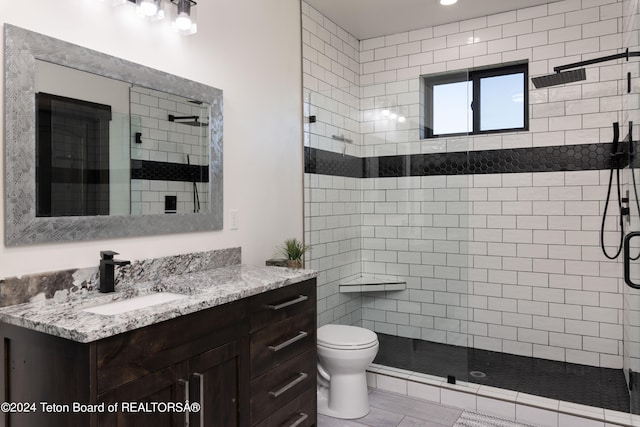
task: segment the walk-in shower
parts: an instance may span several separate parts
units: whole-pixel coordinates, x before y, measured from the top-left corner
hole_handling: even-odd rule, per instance
[[[480,384],[625,412],[640,412],[635,372],[640,372],[640,293],[624,284],[623,257],[605,257],[600,244],[617,251],[621,236],[640,229],[633,182],[637,179],[636,144],[640,119],[640,61],[625,53],[638,50],[638,1],[560,2],[359,41],[308,4],[302,3],[304,115],[316,120],[305,120],[305,240],[312,247],[306,266],[318,270],[318,324],[337,323],[359,325],[375,331],[381,340],[377,364],[443,377],[450,382]],[[472,73],[506,64],[527,64],[528,94],[512,94],[513,109],[528,101],[526,129],[506,132],[471,132],[422,138],[427,104],[423,76]],[[612,176],[619,174],[620,190],[608,190],[613,152],[617,161]],[[629,259],[630,279],[640,284],[639,262]],[[568,71],[561,63],[578,67],[569,80],[558,84]],[[628,242],[632,256],[640,249],[640,238]],[[631,207],[632,215],[621,217],[618,203]],[[350,144],[331,138],[334,134],[352,140]],[[595,61],[613,55],[608,62]]]

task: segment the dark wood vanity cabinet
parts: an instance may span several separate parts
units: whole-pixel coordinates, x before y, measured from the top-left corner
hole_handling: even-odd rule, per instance
[[[229,304],[99,341],[96,346],[98,403],[121,405],[119,412],[104,411],[97,414],[97,426],[135,426],[140,425],[157,427],[190,426],[214,426],[228,427],[246,425],[241,412],[241,383],[246,382],[248,367],[246,348],[248,328],[246,318],[247,301],[240,301]],[[163,407],[165,402],[182,402],[198,402],[202,410],[195,412],[175,410]]]
[[[140,426],[148,427],[181,426],[216,427],[239,426],[314,426],[316,422],[316,300],[315,279],[286,287],[86,344],[79,343],[7,324],[0,324],[5,365],[0,373],[4,385],[0,399],[7,402],[36,403],[35,413],[2,413],[0,425],[9,427]],[[199,412],[178,412],[161,405],[171,402],[182,403],[187,401],[201,404]],[[97,410],[73,412],[74,403],[96,405]],[[58,405],[62,412],[43,411],[42,402]],[[106,410],[117,403],[118,411]]]
[[[98,401],[108,404],[117,403],[121,406],[127,402],[145,402],[151,405],[160,402],[197,402],[202,406],[199,412],[169,412],[163,406],[148,413],[142,411],[144,407],[138,407],[114,413],[110,412],[102,412],[98,414],[98,426],[132,426],[136,425],[157,427],[166,426],[217,426],[228,427],[241,425],[239,377],[242,373],[242,342],[238,340],[221,346],[191,358],[187,361],[173,365],[133,381],[99,396]]]
[[[250,366],[251,388],[250,421],[252,426],[267,427],[286,426],[297,427],[316,426],[316,373],[317,367],[316,344],[316,299],[315,280],[275,290],[256,296],[249,301],[250,313]]]

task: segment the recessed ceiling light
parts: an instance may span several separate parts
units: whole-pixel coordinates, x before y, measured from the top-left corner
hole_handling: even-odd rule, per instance
[[[440,4],[443,5],[452,5],[458,2],[457,1],[457,0],[440,0]]]

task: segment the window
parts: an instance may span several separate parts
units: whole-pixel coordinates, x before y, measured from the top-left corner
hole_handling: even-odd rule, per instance
[[[424,100],[424,115],[423,138],[430,138],[447,135],[480,134],[494,132],[503,132],[528,129],[528,97],[527,84],[528,76],[527,63],[503,67],[474,70],[434,76],[423,76]]]

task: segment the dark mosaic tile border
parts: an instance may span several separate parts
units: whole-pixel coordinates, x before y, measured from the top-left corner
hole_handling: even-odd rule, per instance
[[[192,165],[164,162],[131,159],[131,179],[152,180],[174,181],[187,182],[209,182],[209,166]]]
[[[364,178],[364,159],[348,155],[343,155],[338,153],[306,147],[304,147],[305,167],[305,173],[337,176],[357,178]]]
[[[361,178],[418,176],[540,172],[599,170],[610,169],[612,162],[610,143],[557,146],[460,152],[405,155],[359,158],[352,156],[344,156],[338,153],[305,147],[305,173]],[[626,166],[625,162],[620,166]]]

